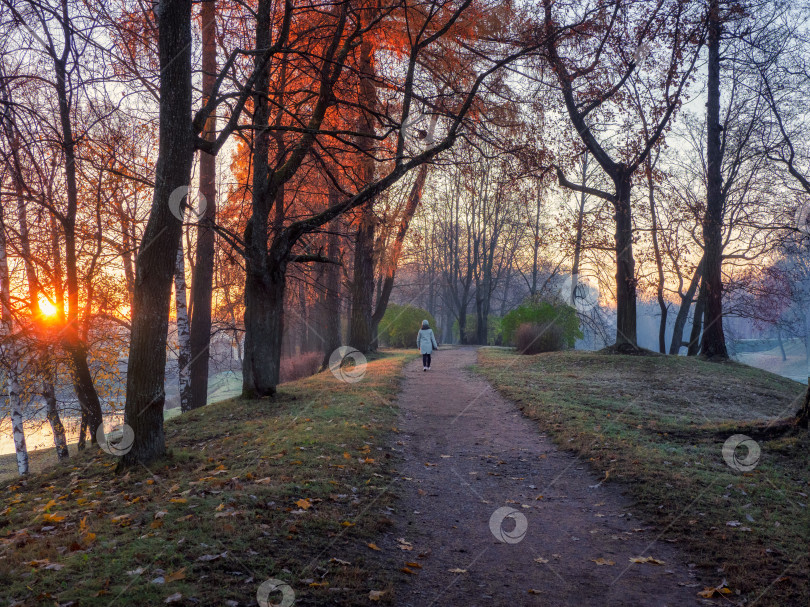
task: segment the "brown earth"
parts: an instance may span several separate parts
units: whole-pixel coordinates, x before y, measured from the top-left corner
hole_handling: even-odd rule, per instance
[[[404,606],[461,605],[466,607],[536,605],[559,606],[682,606],[714,603],[696,596],[701,587],[685,556],[673,545],[659,539],[663,532],[637,519],[619,484],[601,483],[584,462],[558,448],[511,403],[499,396],[486,381],[466,370],[477,361],[475,348],[439,351],[434,357],[432,370],[424,373],[420,359],[407,366],[400,401],[399,439],[394,447],[401,455],[399,490],[401,496],[392,531],[380,542],[385,553],[397,555],[391,566],[404,571],[397,583],[397,604]],[[490,518],[502,506],[519,512],[499,525]],[[664,564],[630,562],[630,558],[651,556]],[[525,536],[514,527],[525,520]],[[507,533],[500,542],[494,533]]]

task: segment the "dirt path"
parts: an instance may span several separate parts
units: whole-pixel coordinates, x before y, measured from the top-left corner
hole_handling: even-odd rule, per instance
[[[538,605],[561,606],[678,606],[702,604],[696,593],[700,590],[685,560],[671,544],[655,542],[659,531],[647,528],[632,515],[629,502],[616,484],[601,485],[585,463],[557,449],[513,404],[502,399],[484,380],[465,370],[477,360],[474,348],[439,351],[429,372],[423,372],[420,360],[408,365],[400,399],[399,440],[395,448],[402,451],[401,500],[393,531],[384,538],[385,552],[396,555],[398,568],[409,562],[419,563],[397,588],[398,604],[403,606],[462,605],[466,607]],[[502,506],[518,512],[499,525],[490,518]],[[630,563],[630,557],[653,556],[664,565]],[[604,559],[616,564],[599,565],[591,559]],[[501,542],[494,533],[505,533]]]

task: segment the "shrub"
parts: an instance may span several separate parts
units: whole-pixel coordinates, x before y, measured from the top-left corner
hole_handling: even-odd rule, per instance
[[[535,354],[544,352],[557,351],[564,349],[565,345],[563,330],[560,326],[553,323],[542,325],[535,323],[522,323],[515,332],[515,341],[516,349],[522,354]]]
[[[323,353],[319,352],[309,352],[292,357],[282,359],[280,363],[280,383],[292,381],[313,375],[319,371],[323,360]]]
[[[573,348],[577,339],[581,339],[583,336],[575,308],[561,302],[539,301],[529,300],[505,315],[501,323],[503,334],[504,343],[511,345],[517,345],[516,338],[516,331],[522,324],[534,324],[542,327],[553,325],[559,329],[563,346],[557,349]]]
[[[403,305],[389,304],[378,328],[378,340],[381,345],[396,348],[416,348],[416,336],[424,319],[428,320],[435,334],[439,336],[439,330],[433,317],[426,310],[410,305]]]

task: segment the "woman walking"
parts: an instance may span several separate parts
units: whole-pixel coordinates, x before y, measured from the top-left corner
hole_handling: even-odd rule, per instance
[[[434,349],[439,349],[433,332],[429,325],[428,320],[423,320],[421,329],[417,335],[417,347],[419,348],[422,355],[423,363],[423,371],[429,371],[431,364],[431,355]]]

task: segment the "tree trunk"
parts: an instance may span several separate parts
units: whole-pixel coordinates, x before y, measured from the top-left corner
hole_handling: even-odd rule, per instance
[[[177,250],[174,278],[176,321],[178,381],[179,397],[181,411],[185,412],[191,410],[191,391],[189,362],[191,358],[188,313],[186,295],[185,264],[182,240]]]
[[[242,397],[257,398],[274,395],[278,383],[283,332],[283,309],[284,303],[286,258],[273,260],[268,253],[269,231],[269,214],[273,201],[283,212],[283,193],[278,189],[271,191],[269,160],[269,111],[268,107],[269,67],[261,68],[257,54],[255,68],[259,70],[253,97],[253,138],[252,213],[245,230],[245,311],[244,315],[245,337]],[[270,48],[270,2],[260,1],[258,7],[256,22],[256,49]],[[271,261],[275,261],[276,268],[271,268]]]
[[[720,136],[721,127],[719,122],[720,102],[720,46],[722,27],[719,14],[720,8],[720,0],[711,0],[709,8],[708,47],[707,125],[707,203],[703,221],[704,255],[705,264],[703,282],[706,286],[706,307],[701,349],[701,354],[710,359],[727,359],[728,355],[724,336],[722,318],[723,314],[722,305],[722,232],[724,208],[721,167],[722,155]]]
[[[584,191],[581,191],[577,218],[576,235],[574,254],[574,258],[572,266],[570,301],[570,305],[575,308],[581,256],[581,248],[583,236],[584,212],[587,197]],[[588,153],[585,151],[582,161],[582,168],[581,185],[583,189],[587,186],[587,177]],[[537,244],[535,244],[535,267],[536,265],[536,252]],[[532,293],[534,295],[534,287]]]
[[[780,350],[781,358],[783,362],[787,360],[786,352],[785,351],[783,341],[781,328],[777,330],[777,335],[778,343]]]
[[[369,352],[374,346],[375,339],[373,328],[374,256],[374,239],[376,219],[373,210],[373,198],[359,208],[358,228],[356,233],[354,257],[354,271],[351,290],[351,317],[349,333],[349,345],[364,353]],[[375,74],[374,51],[370,36],[365,36],[360,46],[359,70],[360,78],[360,90],[357,146],[361,155],[359,172],[362,188],[374,180],[375,161],[371,154],[374,143],[373,137],[375,132],[372,113],[376,106],[376,92],[373,80]]]
[[[190,328],[190,391],[189,408],[199,408],[207,403],[209,367],[209,354],[212,320],[212,301],[215,251],[215,233],[213,227],[216,220],[217,201],[215,157],[201,150],[199,158],[200,194],[206,202],[205,212],[198,225],[197,232],[196,259],[192,278],[191,307],[193,311]],[[216,43],[215,0],[202,0],[200,7],[202,42],[202,106],[206,104],[214,88],[217,70]],[[215,140],[217,127],[216,113],[212,111],[201,134],[202,138],[211,141]]]
[[[325,270],[325,289],[322,332],[324,339],[323,343],[324,359],[321,367],[325,370],[328,366],[331,353],[341,346],[340,331],[341,300],[340,295],[340,266],[336,264],[327,264]],[[332,224],[328,238],[327,256],[333,260],[337,260],[340,254],[339,237],[338,233],[339,223],[336,219]],[[330,205],[336,203],[339,193],[334,188],[330,188],[329,193]]]
[[[246,306],[245,317],[246,340],[243,367],[243,387],[242,394],[244,398],[260,398],[274,395],[279,382],[280,368],[280,358],[282,345],[286,261],[270,259],[265,271],[256,271],[251,263],[247,264],[245,299]]]
[[[10,144],[12,164],[11,170],[17,204],[17,213],[20,247],[25,268],[29,296],[28,305],[31,318],[36,320],[40,317],[39,304],[39,284],[31,250],[25,201],[23,194],[23,180],[22,169],[19,157],[19,141],[14,120],[6,90],[3,89],[3,100],[6,105],[6,119],[3,125]],[[69,456],[66,444],[65,430],[59,415],[55,394],[51,364],[51,356],[44,348],[39,357],[43,378],[42,394],[46,401],[47,418],[51,426],[58,459],[62,461]]]
[[[685,344],[683,340],[683,334],[694,297],[701,280],[703,262],[701,261],[696,268],[692,278],[687,292],[682,299],[674,325],[672,338],[669,351],[669,355],[678,355],[681,347]]]
[[[664,274],[663,262],[658,240],[658,225],[655,198],[654,182],[652,173],[653,167],[652,161],[648,159],[647,174],[648,190],[652,224],[652,241],[655,261],[658,274],[658,282],[656,292],[661,317],[659,327],[659,352],[666,355],[666,334],[668,310],[668,306],[664,298],[664,283],[665,279]]]
[[[46,402],[47,418],[52,430],[56,452],[59,461],[67,460],[69,456],[64,426],[61,420],[58,410],[58,406],[55,394],[53,375],[49,366],[52,362],[43,356],[42,364],[46,366],[45,375],[43,379],[43,396]]]
[[[65,54],[62,58],[54,57],[54,62],[56,77],[56,88],[62,135],[61,147],[65,157],[64,165],[66,185],[67,211],[61,219],[65,237],[65,264],[68,299],[67,324],[64,333],[64,344],[70,358],[74,386],[78,401],[87,419],[91,434],[91,444],[97,441],[97,433],[103,422],[100,400],[94,386],[87,359],[87,347],[81,340],[79,328],[79,287],[76,242],[76,220],[78,208],[78,194],[75,143],[72,132],[71,113],[68,90],[68,79]],[[72,32],[68,26],[65,30],[67,35],[66,47],[72,45]]]
[[[369,352],[372,347],[373,337],[372,320],[373,316],[372,307],[374,287],[374,240],[375,224],[370,202],[361,211],[355,239],[354,256],[354,271],[351,286],[351,315],[349,335],[349,345],[363,353]]]
[[[704,280],[701,278],[698,298],[696,302],[689,342],[687,345],[687,356],[694,356],[698,354],[700,350],[700,338],[705,316],[706,289]]]
[[[459,339],[459,343],[463,345],[468,345],[468,340],[466,334],[466,308],[459,307],[458,312]]]
[[[810,425],[810,377],[808,377],[808,387],[806,391],[802,407],[797,413],[796,418],[796,424],[803,429],[807,429]]]
[[[18,355],[14,333],[14,324],[11,305],[10,282],[7,253],[6,231],[2,206],[0,204],[0,306],[2,315],[3,335],[3,340],[7,345],[2,346],[2,353],[7,363],[8,398],[12,424],[12,431],[15,448],[18,471],[19,475],[27,475],[29,471],[29,461],[24,431],[21,395],[21,389],[18,378]]]
[[[631,191],[631,176],[620,170],[614,182],[616,189],[616,196],[614,205],[616,260],[617,320],[616,349],[621,352],[637,350],[636,315],[636,280],[634,272],[635,265],[632,251],[633,231],[630,195]]]
[[[165,440],[163,428],[164,384],[166,362],[165,347],[167,336],[172,282],[181,234],[181,221],[170,211],[169,200],[178,188],[187,188],[189,184],[193,152],[191,60],[191,0],[164,0],[154,7],[158,25],[158,41],[160,65],[159,145],[152,206],[137,258],[127,379],[125,421],[134,431],[134,446],[123,458],[124,464],[147,463],[165,454]]]

